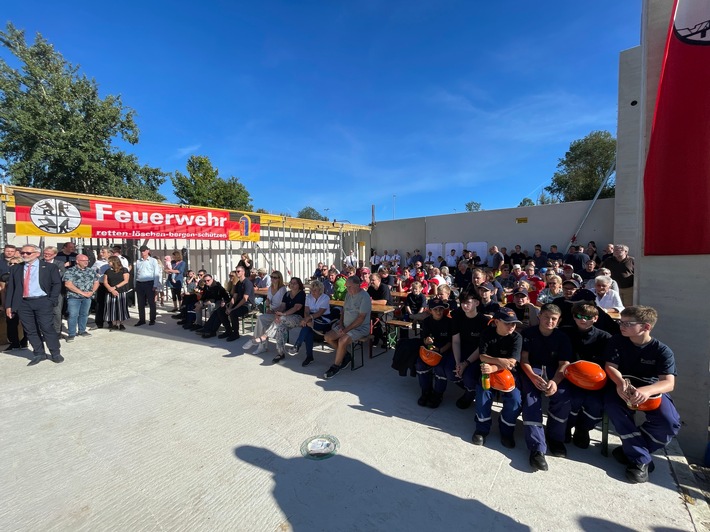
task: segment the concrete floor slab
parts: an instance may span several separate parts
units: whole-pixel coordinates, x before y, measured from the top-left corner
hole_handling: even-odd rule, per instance
[[[451,385],[440,409],[419,408],[417,382],[390,369],[391,355],[366,360],[363,370],[343,371],[330,381],[321,379],[333,355],[317,353],[314,364],[301,368],[302,354],[273,366],[274,350],[259,356],[242,351],[243,340],[230,343],[215,338],[204,340],[176,325],[168,314],[161,314],[155,327],[129,327],[126,332],[92,331],[92,337],[61,345],[67,362],[57,365],[47,361],[28,368],[29,350],[0,355],[1,388],[0,477],[0,530],[439,530],[451,527],[461,530],[692,530],[704,527],[688,509],[666,454],[656,455],[656,469],[647,485],[628,485],[622,466],[599,453],[599,432],[593,433],[593,446],[583,451],[570,445],[568,459],[548,457],[549,472],[531,472],[519,424],[516,450],[503,449],[494,431],[483,448],[471,445],[474,410],[461,411],[453,405],[460,389]],[[302,458],[299,447],[309,437],[321,434],[335,435],[341,444],[337,456],[319,461]],[[673,461],[683,461],[673,445]]]

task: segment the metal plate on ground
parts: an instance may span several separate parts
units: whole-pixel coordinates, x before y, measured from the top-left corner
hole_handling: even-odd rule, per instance
[[[340,444],[337,438],[331,435],[319,435],[308,438],[301,446],[301,454],[306,458],[314,460],[321,460],[329,458],[335,455],[339,448]]]

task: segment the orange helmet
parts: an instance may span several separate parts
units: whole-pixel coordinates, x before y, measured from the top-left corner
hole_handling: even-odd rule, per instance
[[[631,405],[629,402],[627,406],[633,410],[650,411],[657,409],[661,405],[662,399],[662,394],[651,395],[645,402],[638,405]],[[629,384],[635,388],[650,384],[652,380],[626,375],[622,376]]]
[[[662,400],[662,394],[655,394],[657,395],[650,396],[648,400],[636,406],[630,407],[634,410],[647,411],[652,411],[660,407]]]
[[[568,365],[564,370],[564,376],[573,384],[585,390],[599,390],[603,388],[607,381],[607,377],[603,368],[596,363],[584,360],[581,360]]]
[[[439,364],[442,358],[441,354],[435,351],[430,350],[423,346],[420,346],[419,351],[419,355],[423,362],[424,362],[428,365],[433,367]]]
[[[490,382],[491,388],[503,392],[510,392],[516,387],[514,377],[508,369],[502,369],[490,374]]]

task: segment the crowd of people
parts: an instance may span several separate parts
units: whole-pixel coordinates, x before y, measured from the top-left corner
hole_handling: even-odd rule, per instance
[[[342,269],[320,263],[309,280],[293,277],[286,281],[281,272],[255,268],[245,253],[224,286],[206,270],[190,271],[178,250],[159,261],[147,246],[140,246],[140,256],[131,266],[118,247],[100,249],[93,264],[68,241],[62,248],[6,245],[0,265],[0,282],[10,350],[32,345],[31,367],[46,359],[61,363],[62,316],[67,318],[66,343],[91,334],[87,325],[90,308],[94,306],[96,327],[124,332],[129,315],[127,292],[135,289],[138,319],[134,326],[156,324],[156,303],[167,282],[177,324],[195,331],[205,339],[216,337],[232,342],[240,338],[240,320],[255,313],[254,334],[241,348],[263,353],[275,342],[274,365],[304,348],[303,366],[311,365],[316,337],[333,347],[335,359],[323,377],[330,380],[353,361],[349,345],[369,336],[389,348],[385,330],[372,308],[388,308],[383,314],[418,323],[419,337],[401,339],[396,348],[392,365],[403,375],[416,374],[421,391],[418,405],[438,409],[450,381],[464,390],[455,405],[463,410],[475,405],[474,445],[484,445],[492,427],[492,402],[497,394],[503,405],[498,424],[502,445],[514,448],[516,419],[522,413],[526,444],[533,470],[548,470],[545,455],[566,456],[566,442],[585,449],[590,443],[589,433],[607,412],[623,442],[613,455],[624,464],[629,481],[645,482],[653,468],[651,453],[667,444],[677,433],[681,423],[668,393],[673,390],[676,369],[672,351],[650,335],[658,316],[653,308],[632,305],[633,260],[624,244],[608,245],[600,258],[592,241],[586,246],[571,246],[564,256],[553,245],[547,254],[537,245],[531,255],[517,244],[509,256],[505,247],[490,246],[487,257],[465,249],[460,256],[452,249],[447,257],[423,257],[418,249],[406,254],[373,251],[366,267],[356,261],[352,252],[343,260]],[[568,379],[566,371],[578,361],[592,362],[606,371],[607,385],[591,391]],[[633,413],[656,396],[661,398],[659,406],[646,412],[646,422],[637,430]],[[548,397],[547,425],[543,426],[542,396]],[[290,329],[298,329],[297,340],[289,347]],[[25,334],[20,339],[19,322]]]

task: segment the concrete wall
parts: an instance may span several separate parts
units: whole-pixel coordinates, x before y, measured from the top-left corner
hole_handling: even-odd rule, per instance
[[[615,241],[629,243],[636,260],[636,303],[656,307],[660,317],[653,334],[672,348],[676,356],[678,376],[673,396],[683,421],[683,427],[678,438],[685,455],[691,460],[702,461],[708,439],[708,406],[710,398],[710,329],[707,313],[702,310],[690,311],[694,302],[707,301],[710,296],[710,279],[705,273],[710,262],[707,255],[685,256],[645,256],[642,249],[643,235],[643,172],[655,105],[665,41],[673,3],[665,0],[645,0],[642,24],[642,47],[622,53],[620,59],[618,147],[618,165],[616,197]],[[640,105],[632,107],[629,102],[640,96]]]
[[[542,244],[544,250],[548,251],[550,245],[556,244],[564,253],[592,201],[566,203],[476,212],[378,222],[372,232],[372,246],[380,252],[385,249],[391,250],[397,248],[402,253],[418,248],[424,251],[426,243],[467,242],[483,241],[512,249],[517,244],[532,252],[535,244]],[[585,245],[590,240],[594,240],[600,249],[611,240],[614,234],[614,199],[598,200],[576,240]],[[518,218],[527,218],[527,223],[517,223]]]

